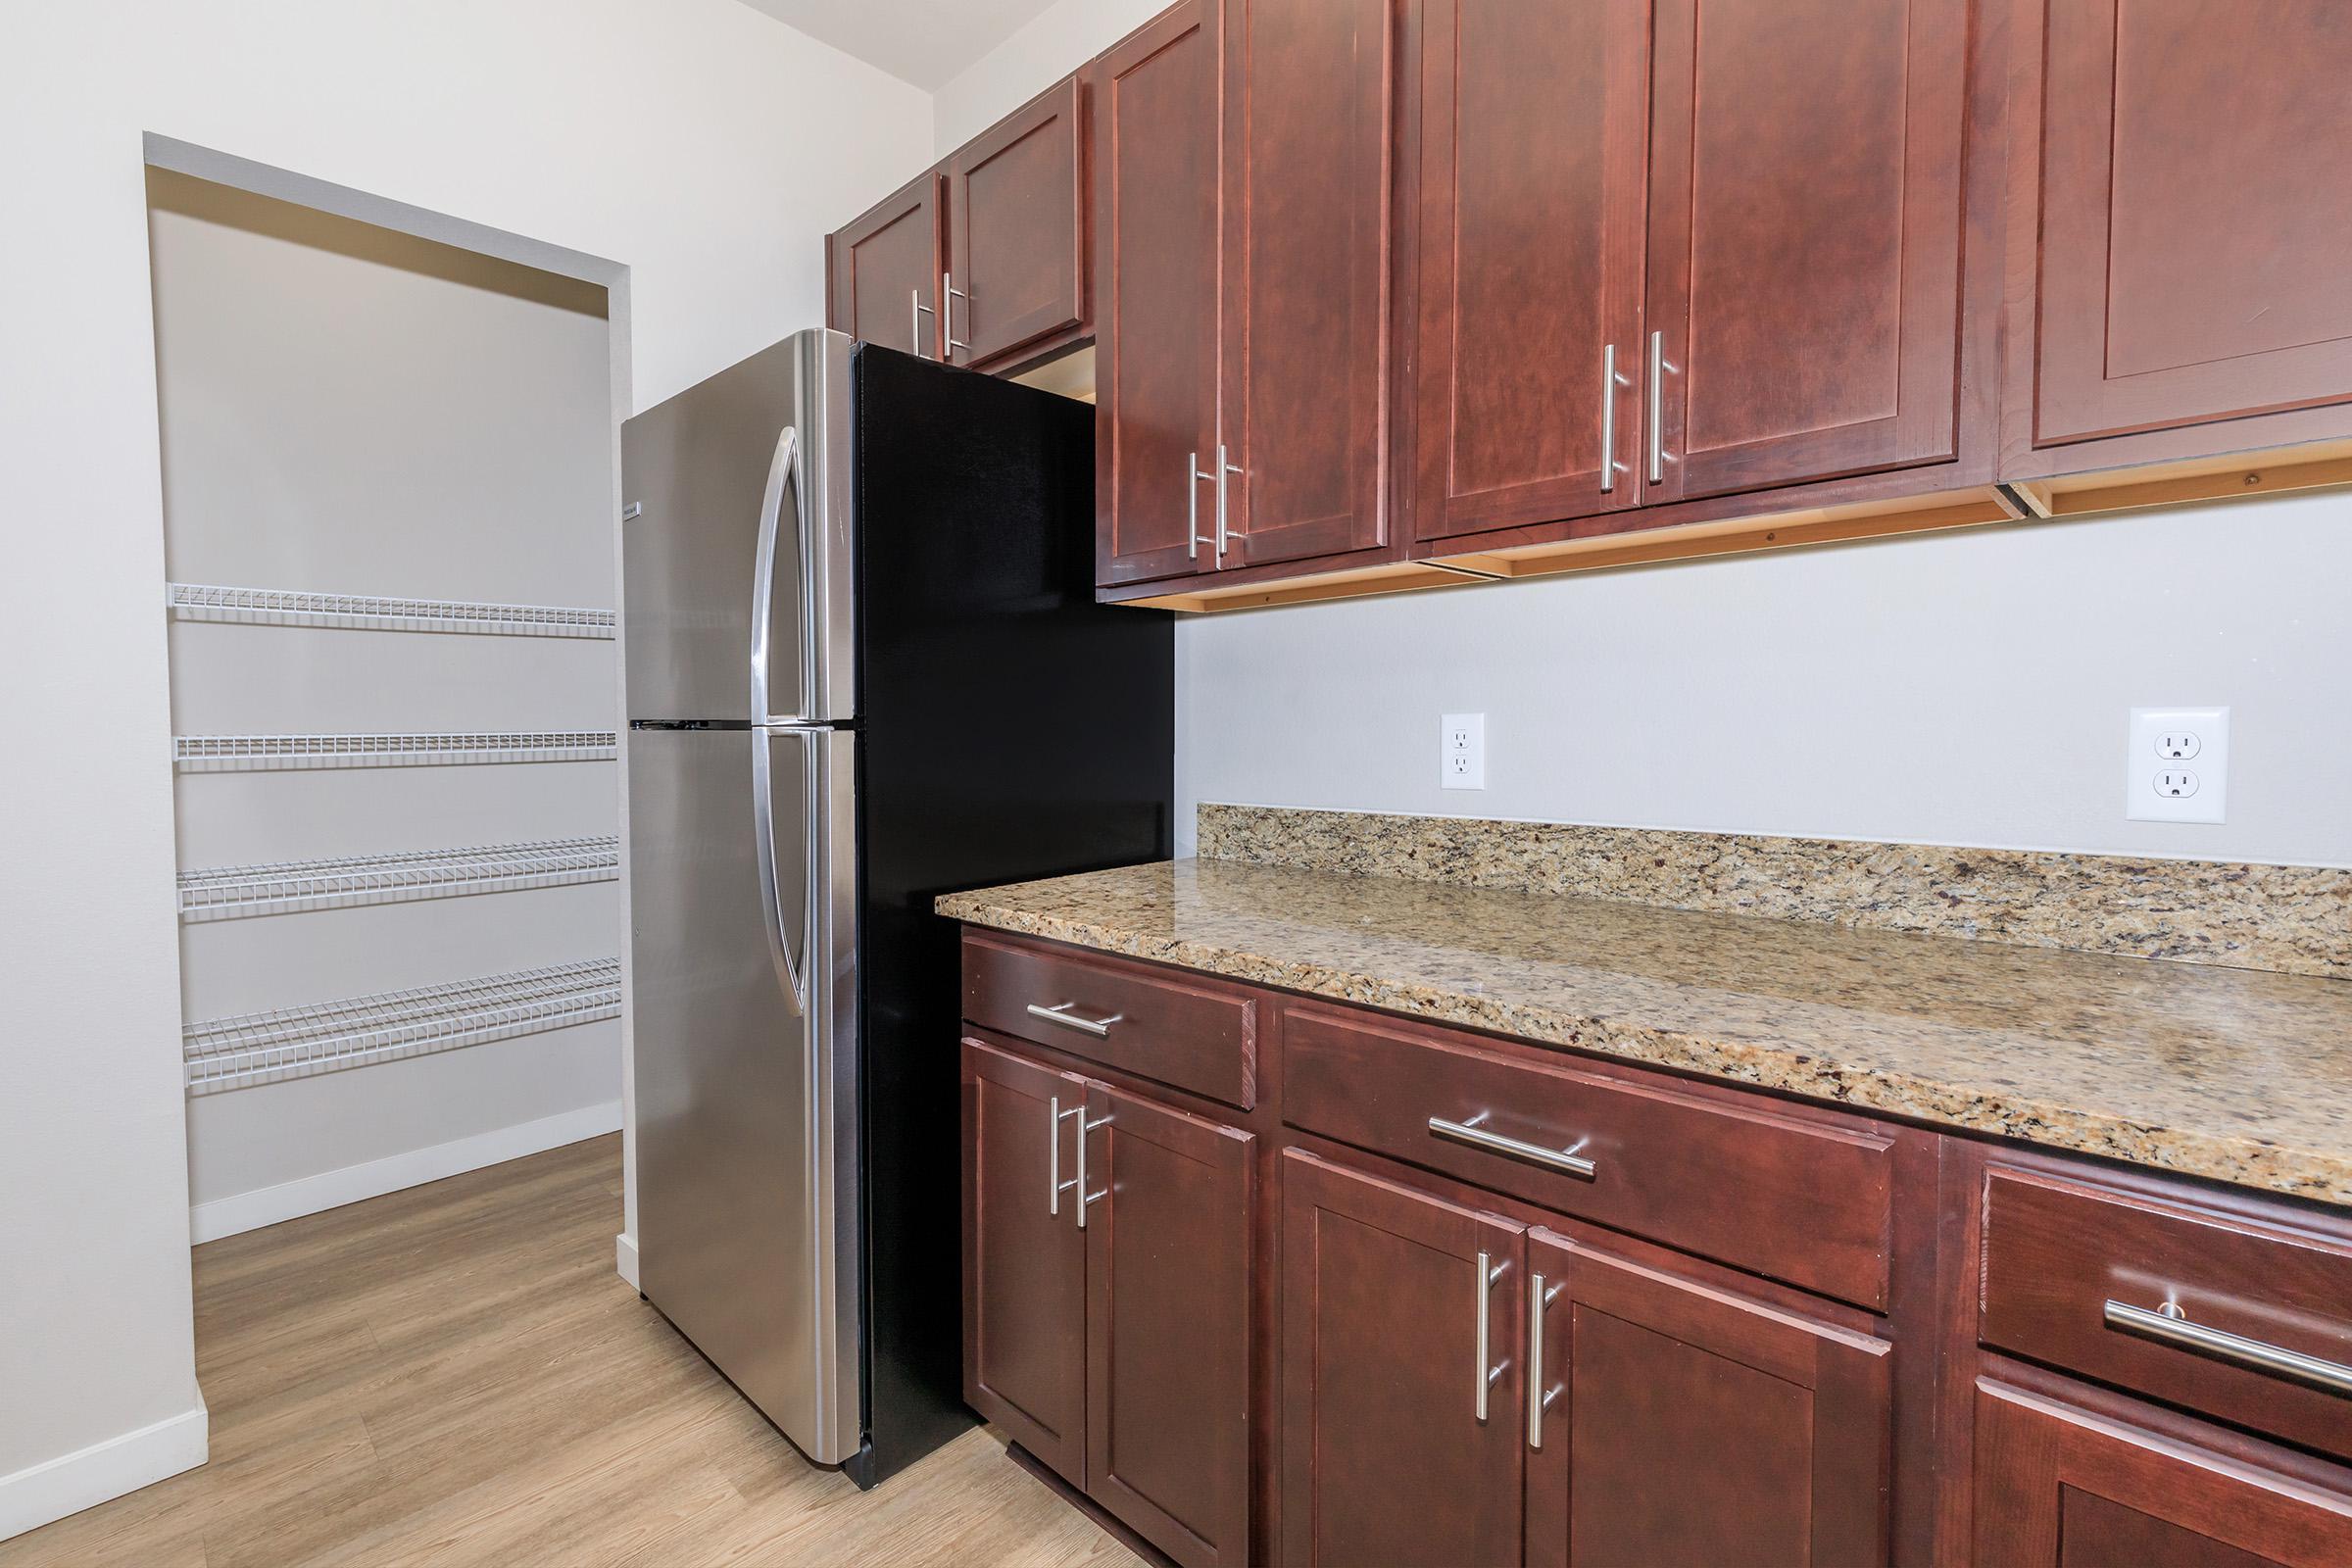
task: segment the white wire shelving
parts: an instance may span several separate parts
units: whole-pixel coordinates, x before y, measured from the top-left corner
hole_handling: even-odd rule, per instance
[[[180,919],[189,923],[370,905],[534,889],[616,879],[619,859],[617,835],[208,868],[179,872],[177,883]]]
[[[184,735],[174,737],[174,761],[180,772],[199,772],[611,760],[616,756],[616,731],[491,732],[402,734]]]
[[[619,1011],[619,959],[611,957],[546,968],[496,974],[423,989],[372,995],[192,1023],[182,1030],[188,1094],[198,1095],[353,1068],[616,1017]]]
[[[413,599],[172,582],[167,585],[167,609],[174,618],[205,621],[380,630],[533,636],[612,640],[616,634],[616,612],[604,609]]]

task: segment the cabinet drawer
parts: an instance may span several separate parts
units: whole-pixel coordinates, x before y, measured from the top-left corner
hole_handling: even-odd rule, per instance
[[[1166,1084],[1244,1109],[1255,1104],[1255,999],[1236,989],[1193,981],[1143,965],[1065,949],[1018,946],[967,932],[963,945],[963,1014],[975,1024]]]
[[[1982,1341],[1986,1345],[2231,1421],[2278,1438],[2352,1458],[2352,1227],[2330,1237],[2290,1209],[2269,1219],[2252,1207],[2207,1205],[2195,1195],[2131,1191],[1996,1166],[1985,1174]],[[2336,1393],[2319,1386],[2330,1365],[2339,1373]]]
[[[1515,1057],[1425,1027],[1299,1005],[1285,1010],[1282,1045],[1282,1108],[1285,1119],[1298,1128],[1449,1174],[1573,1215],[1876,1310],[1886,1304],[1893,1139],[1864,1123],[1791,1115],[1689,1092],[1666,1080],[1650,1084]]]

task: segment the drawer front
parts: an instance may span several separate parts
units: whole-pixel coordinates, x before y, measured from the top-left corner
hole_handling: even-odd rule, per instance
[[[1237,989],[1199,983],[1143,965],[1067,949],[1012,945],[967,931],[963,945],[963,1014],[975,1024],[1247,1109],[1255,1105],[1256,999]]]
[[[1407,1024],[1302,1005],[1285,1010],[1282,1037],[1282,1112],[1294,1126],[1874,1310],[1886,1306],[1893,1140],[1863,1123],[1816,1122],[1690,1094],[1669,1082],[1647,1085],[1504,1055],[1465,1038]]]
[[[1981,1334],[1984,1344],[2352,1459],[2352,1226],[2341,1236],[2323,1235],[2299,1213],[2281,1210],[2276,1222],[2204,1204],[2195,1193],[2157,1196],[1997,1166],[1986,1172]],[[2326,1388],[2328,1366],[2340,1372],[2340,1389]]]

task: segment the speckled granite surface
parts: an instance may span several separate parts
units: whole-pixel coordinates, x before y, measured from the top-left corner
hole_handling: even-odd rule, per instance
[[[1150,865],[940,898],[939,911],[957,919],[1593,1052],[2307,1198],[2352,1204],[2352,986],[2335,979],[2138,959],[1505,890],[1207,859]]]
[[[1630,902],[1881,930],[1931,932],[1984,940],[2352,979],[2352,870],[1745,836],[1202,804],[1197,817],[1201,858]]]

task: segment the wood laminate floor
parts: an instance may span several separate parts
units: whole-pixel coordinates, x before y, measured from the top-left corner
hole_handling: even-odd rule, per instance
[[[8,1568],[122,1564],[149,1568],[286,1568],[290,1565],[613,1565],[789,1564],[796,1568],[954,1564],[961,1568],[1127,1568],[1141,1560],[1014,1462],[994,1433],[977,1429],[870,1494],[804,1460],[613,1271],[612,1239],[621,1219],[618,1137],[603,1138],[195,1249],[197,1370],[211,1413],[211,1461],[201,1468],[0,1544]]]

